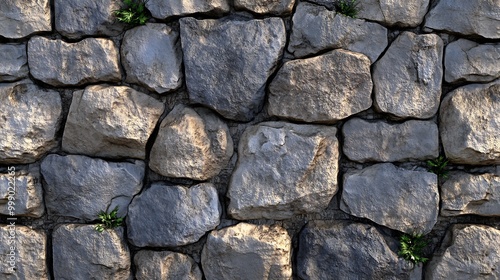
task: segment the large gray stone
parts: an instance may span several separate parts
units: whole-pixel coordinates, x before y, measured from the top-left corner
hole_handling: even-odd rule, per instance
[[[442,67],[443,43],[439,36],[432,34],[417,35],[410,32],[402,32],[391,45],[384,55],[374,66],[373,78],[375,93],[375,105],[380,111],[394,115],[400,118],[405,118],[410,117],[423,119],[432,117],[438,111],[441,92],[441,87],[443,71]]]
[[[217,191],[211,183],[204,183],[196,185],[190,188],[179,186],[171,186],[160,183],[154,183],[152,185],[133,200],[129,207],[129,212],[127,217],[128,235],[129,241],[134,245],[140,247],[169,247],[180,246],[196,242],[207,232],[219,225],[221,213],[221,207],[219,203]]]
[[[295,3],[295,0],[275,0],[271,1],[267,0],[235,0],[234,5],[236,9],[248,10],[249,11],[260,14],[284,15],[288,15],[291,13]]]
[[[299,236],[299,243],[297,273],[300,278],[305,280],[326,279],[383,279],[400,280],[404,279],[413,280],[421,280],[421,268],[414,268],[412,264],[397,256],[397,241],[390,237],[384,235],[373,226],[359,223],[320,221],[310,221]]]
[[[123,31],[125,24],[119,22],[114,15],[114,11],[120,9],[122,5],[122,0],[103,0],[99,1],[91,0],[80,0],[76,1],[60,0],[54,0],[55,24],[56,30],[62,35],[71,39],[77,39],[86,36],[114,36],[118,35]]]
[[[2,255],[2,261],[0,265],[0,278],[7,280],[20,280],[31,279],[50,280],[49,273],[47,266],[47,254],[46,247],[47,241],[46,234],[40,230],[34,230],[22,225],[17,224],[13,225],[0,225],[0,251]]]
[[[468,82],[488,82],[500,77],[500,54],[500,44],[479,44],[475,42],[464,39],[458,39],[460,40],[450,43],[446,48],[446,53],[444,62],[445,68],[445,80],[450,83],[467,81]]]
[[[62,149],[70,153],[83,154],[99,157],[116,158],[133,158],[144,159],[146,155],[146,145],[164,109],[164,104],[150,96],[125,86],[110,86],[97,85],[89,86],[83,90],[73,92],[73,98],[66,123],[62,143]]]
[[[222,120],[209,110],[205,108],[197,108],[193,109],[182,105],[178,105],[172,110],[162,122],[156,139],[151,150],[149,165],[152,170],[162,175],[169,177],[175,177],[188,178],[196,180],[205,180],[215,176],[227,165],[233,153],[233,142],[228,127]]]
[[[134,196],[141,190],[145,169],[144,163],[138,160],[134,163],[122,162],[107,162],[103,160],[90,158],[85,156],[75,155],[62,156],[50,154],[41,162],[41,170],[45,183],[45,203],[49,215],[71,217],[91,221],[97,219],[99,212],[104,211],[109,212],[118,206],[118,216],[122,217],[127,214],[127,207]]]
[[[480,225],[453,225],[451,229],[447,234],[440,248],[426,268],[426,279],[432,280],[437,279],[456,279],[460,280],[477,279],[500,279],[500,230],[491,227]]]
[[[422,121],[412,120],[399,124],[390,124],[383,122],[371,122],[356,118],[348,121],[344,124],[342,130],[344,138],[343,152],[351,160],[361,162],[368,162],[372,161],[385,162],[410,161],[427,160],[439,157],[439,134],[437,125],[431,121]]]
[[[113,229],[107,229],[101,233],[95,230],[94,225],[66,224],[57,227],[53,233],[52,245],[53,255],[53,267],[55,279],[115,279],[132,280],[130,253],[124,238],[124,229],[120,227]]]
[[[127,75],[125,80],[130,83],[137,83],[159,93],[163,93],[177,89],[182,85],[182,56],[179,39],[179,34],[170,27],[164,24],[148,23],[144,26],[140,26],[127,31],[125,34],[121,48],[121,59]]]
[[[198,14],[200,13],[212,15],[220,15],[223,13],[229,12],[230,6],[229,8],[228,0],[189,0],[175,1],[153,0],[145,1],[147,9],[151,12],[152,16],[156,18],[162,19],[174,16],[184,16],[192,14]]]
[[[56,135],[59,128],[61,119],[62,105],[60,95],[55,91],[42,89],[27,80],[9,84],[0,84],[0,164],[16,164],[31,163],[41,158],[44,154],[57,146]]]
[[[500,164],[500,82],[498,80],[489,84],[474,84],[461,87],[447,94],[442,102],[440,112],[440,130],[441,138],[446,155],[450,161],[454,163],[483,165],[492,164]]]
[[[342,196],[340,208],[345,212],[357,217],[367,218],[381,225],[410,234],[424,234],[430,232],[437,221],[439,209],[439,196],[436,175],[425,171],[412,171],[399,168],[390,163],[381,163],[359,170],[352,170],[344,175]]]
[[[40,171],[38,166],[28,166],[26,169],[16,170],[15,167],[9,167],[8,172],[4,173],[0,173],[0,214],[4,215],[13,216],[41,217],[45,212],[43,197],[43,192],[41,182]],[[12,205],[8,205],[10,201]]]
[[[255,279],[292,279],[291,254],[291,241],[286,230],[278,226],[256,225],[244,223],[218,230],[210,233],[203,249],[201,258],[203,271],[207,280],[230,279],[252,280]]]
[[[396,26],[402,28],[415,27],[421,24],[428,9],[430,0],[360,0],[358,6],[359,10],[358,17],[373,21],[376,21],[389,26]]]
[[[28,69],[26,49],[26,44],[0,44],[0,82],[12,82],[24,78],[28,76]]]
[[[293,217],[294,215],[320,211],[327,207],[331,199],[338,189],[337,181],[339,153],[335,127],[308,125],[299,125],[280,122],[266,122],[247,128],[241,137],[238,149],[238,162],[230,180],[229,189],[227,195],[230,201],[228,212],[232,217],[240,220],[255,219],[285,219]]]
[[[494,174],[490,173],[479,175],[474,175],[462,172],[453,172],[445,182],[441,185],[441,202],[442,200],[441,213],[442,216],[453,216],[470,214],[485,216],[500,216],[500,177]]]
[[[242,121],[249,121],[261,110],[265,96],[265,87],[268,79],[275,69],[284,49],[286,41],[286,33],[283,21],[278,18],[269,18],[262,20],[255,20],[241,21],[224,19],[220,20],[197,20],[193,18],[184,18],[180,20],[181,39],[183,52],[187,86],[191,102],[202,104],[213,109],[226,118]]]
[[[370,108],[372,104],[371,94],[373,86],[370,71],[370,62],[367,57],[361,54],[343,50],[335,50],[326,54],[312,58],[292,60],[285,63],[269,86],[268,111],[269,115],[295,120],[309,122],[333,123]]]
[[[426,15],[425,27],[434,30],[442,30],[463,35],[478,35],[485,38],[496,39],[500,38],[500,30],[499,26],[500,18],[500,3],[496,0],[442,0]]]
[[[28,1],[24,0],[4,0],[0,6],[0,36],[16,39],[25,37],[31,34],[38,32],[51,31],[51,21],[50,0],[32,0]]]
[[[137,280],[151,280],[155,279],[174,280],[202,280],[202,274],[198,265],[192,258],[187,255],[168,251],[154,251],[142,250],[134,255],[134,261],[136,268],[136,272],[135,276]]]
[[[387,46],[387,29],[379,24],[365,21],[360,19],[354,19],[328,10],[324,7],[311,4],[304,2],[300,2],[297,7],[293,17],[293,26],[288,50],[297,57],[301,57],[317,53],[323,50],[341,48],[365,54],[373,64],[379,56]]]
[[[75,43],[67,43],[61,40],[52,40],[42,37],[32,37],[28,43],[28,62],[32,76],[36,79],[48,84],[55,86],[77,86],[89,83],[104,82],[118,82],[122,79],[119,64],[119,52],[112,40],[100,38],[87,38]]]

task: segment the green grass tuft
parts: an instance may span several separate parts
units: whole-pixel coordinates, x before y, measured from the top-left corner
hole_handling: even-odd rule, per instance
[[[101,223],[95,226],[95,230],[101,233],[106,229],[110,229],[121,226],[123,223],[124,218],[122,217],[118,217],[117,214],[118,210],[118,206],[116,206],[113,211],[109,212],[111,213],[106,213],[105,211],[101,211],[98,216],[98,217],[101,221]]]
[[[335,4],[336,11],[348,17],[355,18],[356,18],[359,12],[359,8],[358,7],[359,3],[358,0],[337,0]]]
[[[399,255],[405,259],[405,260],[413,262],[415,264],[421,263],[425,263],[429,259],[422,256],[422,251],[428,244],[426,240],[424,239],[423,235],[419,234],[413,235],[403,234],[400,239],[400,248]]]
[[[150,19],[147,13],[147,9],[145,7],[145,2],[141,0],[123,0],[124,5],[125,3],[125,8],[118,10],[114,11],[116,18],[121,22],[133,25],[144,25]]]

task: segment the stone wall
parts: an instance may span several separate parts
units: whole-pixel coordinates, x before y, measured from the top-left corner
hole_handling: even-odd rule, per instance
[[[335,12],[335,0],[232,0],[146,1],[152,17],[146,25],[135,27],[118,22],[112,12],[122,6],[121,0],[6,0],[0,7],[0,147],[1,279],[455,279],[500,279],[500,34],[500,2],[496,0],[360,0],[358,19]],[[417,267],[398,255],[401,234],[423,234],[430,243],[422,253],[431,261]],[[99,232],[94,229],[100,212],[117,208],[124,225]],[[448,178],[429,172],[426,162],[443,156],[449,159]]]

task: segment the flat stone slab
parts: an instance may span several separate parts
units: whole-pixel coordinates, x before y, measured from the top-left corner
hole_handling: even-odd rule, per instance
[[[359,2],[358,6],[359,10],[357,17],[382,23],[386,26],[393,26],[402,28],[415,27],[421,24],[428,10],[430,0],[395,0],[391,1],[383,0],[364,0]]]
[[[179,253],[167,251],[157,251],[141,250],[135,254],[134,259],[136,270],[135,276],[137,280],[167,279],[178,280],[202,280],[202,273],[197,263],[192,258],[187,255]]]
[[[157,18],[162,19],[168,18],[174,16],[184,16],[194,14],[204,14],[216,16],[220,16],[221,14],[229,12],[230,8],[227,0],[189,0],[175,1],[153,0],[145,1],[146,7],[151,13],[153,17]]]
[[[240,140],[238,150],[238,163],[231,177],[227,194],[230,201],[228,212],[233,218],[241,220],[256,219],[287,219],[299,214],[318,212],[326,208],[338,189],[337,181],[339,153],[336,135],[336,128],[327,126],[301,125],[279,122],[264,122],[246,129]]]
[[[19,170],[14,167],[10,167],[6,173],[0,173],[0,214],[8,216],[22,216],[39,218],[43,216],[45,212],[45,208],[43,198],[43,193],[41,181],[40,171],[39,167],[35,165],[31,165]],[[15,204],[13,205],[9,205],[9,201]]]
[[[286,62],[278,72],[269,87],[268,108],[268,115],[299,121],[325,123],[333,123],[365,110],[372,106],[371,94],[373,86],[370,71],[370,62],[367,57],[361,54],[343,50],[335,50],[320,56],[306,59],[298,59]]]
[[[431,121],[422,121],[412,120],[399,124],[390,124],[380,121],[372,122],[357,118],[348,120],[343,126],[342,129],[344,140],[343,150],[346,156],[351,160],[359,162],[386,162],[419,161],[433,159],[439,157],[439,134],[437,125]]]
[[[53,86],[78,86],[90,83],[103,82],[119,82],[121,79],[121,73],[119,63],[119,51],[111,39],[99,38],[87,38],[75,43],[67,43],[61,40],[53,40],[37,36],[30,39],[28,43],[28,61],[31,75],[36,79]]]
[[[29,1],[19,0],[8,0],[2,2],[0,9],[0,22],[2,23],[0,26],[0,36],[13,39],[19,39],[30,35],[34,33],[49,31],[51,31],[51,17],[50,0],[33,0]]]
[[[29,72],[27,60],[26,48],[26,44],[0,44],[0,61],[3,61],[0,65],[0,82],[13,82],[27,77]]]
[[[291,250],[291,240],[286,230],[278,226],[256,225],[245,223],[239,223],[239,224],[211,232],[208,237],[202,252],[201,261],[204,273],[207,279],[240,279],[244,280],[263,279],[282,279],[287,280],[292,279]]]
[[[412,171],[399,168],[390,163],[381,163],[359,170],[352,170],[344,175],[340,209],[345,212],[356,217],[367,218],[378,224],[383,225],[389,228],[410,234],[425,234],[431,231],[437,221],[439,209],[439,195],[436,175],[425,171]]]
[[[500,81],[496,81],[488,84],[472,84],[461,87],[447,94],[441,103],[440,116],[440,133],[445,153],[450,162],[460,164],[483,165],[500,164]]]
[[[235,8],[239,10],[246,10],[255,13],[259,14],[278,15],[287,15],[291,14],[293,8],[296,0],[277,0],[273,1],[263,0],[235,0],[234,3]]]

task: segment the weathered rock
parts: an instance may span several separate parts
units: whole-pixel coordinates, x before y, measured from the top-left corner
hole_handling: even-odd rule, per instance
[[[278,18],[269,18],[262,20],[237,21],[233,20],[197,20],[193,18],[182,18],[180,22],[181,35],[187,86],[191,102],[202,104],[213,109],[226,118],[242,121],[250,121],[257,112],[261,110],[265,95],[266,82],[276,67],[285,47],[286,37],[284,22]]]
[[[295,120],[310,122],[333,123],[369,108],[372,104],[371,93],[373,87],[370,71],[370,62],[367,57],[361,54],[343,50],[335,50],[326,54],[312,58],[292,60],[285,63],[269,86],[268,111],[269,115]]]
[[[238,163],[232,175],[227,195],[230,200],[228,212],[232,217],[242,220],[263,218],[268,219],[285,219],[290,218],[294,215],[320,211],[327,207],[331,199],[338,189],[337,180],[339,151],[335,128],[326,126],[300,125],[278,122],[267,122],[247,128],[241,138],[238,149]]]
[[[424,234],[430,232],[437,220],[439,209],[439,196],[436,175],[425,171],[412,171],[399,168],[390,163],[383,163],[370,166],[361,170],[353,170],[344,175],[342,199],[340,207],[344,212],[358,217],[367,218],[381,225],[410,234]]]
[[[441,213],[442,216],[454,216],[470,214],[485,216],[500,216],[500,176],[490,173],[479,175],[474,175],[462,172],[452,172],[447,180],[441,185],[441,202],[442,200]]]
[[[73,98],[63,135],[62,148],[69,153],[82,154],[99,157],[118,158],[133,158],[144,159],[146,152],[146,144],[158,121],[164,109],[163,103],[145,94],[124,86],[107,86],[98,85],[86,87],[86,89],[73,92]]]
[[[302,57],[308,55],[317,53],[323,50],[341,48],[365,54],[373,64],[379,56],[387,46],[387,29],[379,24],[364,21],[364,20],[347,17],[328,10],[324,7],[311,4],[302,1],[297,7],[293,17],[293,27],[288,50],[297,57]]]
[[[397,1],[379,0],[364,0],[359,2],[358,8],[359,10],[357,17],[379,22],[385,25],[401,27],[402,28],[415,27],[421,24],[428,9],[429,4],[429,0],[401,0]]]
[[[141,250],[134,256],[134,262],[137,270],[135,275],[138,280],[165,279],[178,280],[202,280],[202,274],[200,269],[194,260],[190,257],[186,255],[178,253],[166,251],[151,251]]]
[[[125,34],[121,48],[121,58],[127,75],[125,80],[130,83],[137,83],[159,93],[163,93],[177,89],[182,85],[182,55],[178,39],[180,34],[165,24],[148,23],[144,26],[140,26],[127,31]]]
[[[454,163],[483,165],[490,164],[500,164],[500,81],[496,81],[485,85],[474,84],[461,87],[447,94],[442,102],[440,112],[440,133],[445,153],[449,160]]]
[[[44,232],[40,230],[33,230],[28,227],[15,224],[15,226],[3,225],[0,226],[0,250],[2,253],[2,261],[0,267],[0,278],[7,280],[37,279],[44,280],[50,279],[47,266],[46,249],[47,238]],[[11,247],[15,247],[13,251]]]
[[[34,78],[40,80],[45,83],[55,86],[76,86],[89,83],[102,82],[117,82],[121,80],[121,75],[119,65],[119,52],[112,40],[100,38],[87,38],[75,43],[67,43],[61,40],[52,40],[42,37],[32,37],[28,43],[28,62],[30,71]]]
[[[197,13],[201,13],[215,15],[220,15],[229,12],[229,5],[227,0],[194,0],[172,1],[154,0],[150,0],[145,2],[147,8],[151,13],[153,17],[157,18],[162,19],[174,16],[184,16]]]
[[[149,165],[152,170],[162,175],[169,177],[175,177],[188,178],[196,180],[205,180],[215,176],[227,165],[233,153],[233,142],[227,125],[213,113],[209,110],[205,108],[198,108],[192,109],[183,105],[177,105],[161,123],[159,132],[151,151]]]
[[[488,82],[500,77],[500,64],[497,62],[500,61],[500,44],[479,44],[475,42],[464,39],[458,39],[460,40],[450,43],[446,48],[446,53],[444,62],[445,68],[445,80],[450,83],[467,81],[470,82]]]
[[[426,279],[500,279],[500,230],[491,227],[480,225],[453,225],[444,240],[440,249],[435,255],[427,266],[426,273]]]
[[[170,186],[159,183],[155,183],[133,200],[129,207],[129,212],[127,217],[128,235],[129,241],[136,246],[141,247],[167,247],[180,246],[196,242],[208,231],[212,230],[219,224],[220,220],[221,210],[216,189],[209,183],[198,184],[190,188],[179,186]]]
[[[297,273],[300,279],[390,279],[421,279],[421,268],[415,268],[408,262],[397,256],[397,241],[383,234],[373,226],[359,223],[338,222],[310,221],[300,234],[299,243]]]
[[[203,249],[201,258],[203,270],[207,280],[218,279],[240,279],[244,280],[259,279],[291,279],[292,274],[291,261],[291,241],[286,230],[278,226],[256,225],[244,223],[239,224],[219,230],[211,232]]]
[[[405,118],[409,117],[418,118],[429,118],[436,114],[439,107],[439,103],[441,94],[441,84],[443,72],[442,65],[443,47],[443,43],[439,36],[432,34],[417,35],[410,32],[404,32],[398,36],[381,59],[374,66],[373,78],[375,93],[375,105],[380,111],[392,114],[400,118]]]
[[[16,39],[25,37],[36,32],[51,31],[51,21],[50,0],[33,0],[29,1],[7,0],[2,2],[0,9],[0,22],[2,23],[0,26],[0,36]]]
[[[122,0],[105,0],[101,1],[87,0],[72,1],[62,0],[54,0],[55,22],[55,26],[57,31],[62,35],[71,39],[76,39],[85,36],[114,36],[118,35],[123,31],[125,24],[119,22],[114,15],[114,11],[120,9],[122,5]]]
[[[266,0],[235,0],[234,3],[236,9],[248,10],[249,11],[260,14],[284,15],[288,15],[291,13],[294,6],[295,0],[276,0],[272,1]]]
[[[106,229],[101,233],[95,230],[94,225],[65,224],[58,227],[54,230],[52,243],[53,253],[53,267],[55,279],[119,279],[132,280],[130,253],[124,238],[124,229],[120,227],[113,229]]]
[[[60,95],[56,91],[42,89],[26,80],[10,84],[0,84],[0,164],[15,164],[32,163],[39,159],[48,151],[57,146],[56,133],[59,130],[62,108]]]
[[[74,155],[62,156],[50,154],[41,162],[41,170],[45,183],[45,203],[49,215],[72,217],[91,221],[97,219],[99,212],[104,211],[109,212],[118,206],[118,216],[122,217],[127,214],[127,207],[134,195],[141,191],[145,168],[144,163],[138,160],[134,163],[122,162],[109,162],[99,159],[94,159],[84,156]]]
[[[7,173],[0,173],[0,214],[4,215],[13,216],[41,217],[45,212],[43,200],[43,194],[40,175],[40,171],[38,166],[29,166],[27,169],[17,170],[11,166]],[[14,205],[8,204],[10,200]],[[14,209],[8,209],[10,205]]]
[[[356,118],[348,121],[344,124],[342,130],[344,138],[343,150],[346,156],[351,160],[361,162],[368,162],[372,161],[385,162],[408,161],[427,160],[439,157],[439,134],[437,125],[431,121],[420,121],[412,120],[399,124],[390,124],[383,122],[371,122]]]
[[[2,62],[0,65],[0,82],[12,82],[24,78],[28,76],[28,69],[26,49],[26,44],[0,44],[0,61]]]
[[[484,1],[480,0],[442,0],[426,15],[425,26],[427,28],[437,30],[442,30],[463,35],[478,35],[485,38],[496,39],[500,38],[500,29],[498,26],[500,19],[500,6],[497,0]]]

